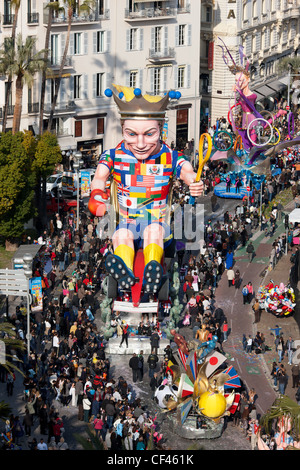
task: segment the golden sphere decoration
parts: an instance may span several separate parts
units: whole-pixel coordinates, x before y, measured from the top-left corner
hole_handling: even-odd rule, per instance
[[[223,415],[226,410],[226,400],[224,396],[218,392],[214,392],[206,391],[200,397],[198,401],[198,405],[200,409],[202,414],[210,418],[217,418]]]

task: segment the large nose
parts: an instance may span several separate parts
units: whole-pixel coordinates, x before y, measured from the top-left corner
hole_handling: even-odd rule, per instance
[[[144,148],[145,146],[145,136],[142,134],[138,134],[137,139],[137,144],[138,148]]]

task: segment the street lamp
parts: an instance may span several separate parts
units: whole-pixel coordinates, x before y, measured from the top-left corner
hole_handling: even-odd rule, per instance
[[[28,358],[30,354],[30,302],[29,285],[30,279],[32,276],[32,264],[33,258],[31,254],[29,253],[25,253],[23,257],[23,268],[25,276],[27,280],[27,336],[26,334],[27,340],[27,348]]]
[[[78,232],[79,226],[79,189],[80,191],[79,184],[79,170],[82,165],[83,165],[82,154],[80,151],[78,151],[74,153],[74,159],[73,168],[76,170],[77,174],[77,214],[76,229]]]

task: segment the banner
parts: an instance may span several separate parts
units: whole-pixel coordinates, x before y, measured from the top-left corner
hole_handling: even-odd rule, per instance
[[[90,192],[91,180],[90,172],[85,171],[81,171],[81,197],[86,197],[90,196]]]
[[[43,306],[42,287],[42,278],[40,277],[35,277],[30,280],[30,288],[32,297],[32,301],[31,310],[34,312],[43,310]]]

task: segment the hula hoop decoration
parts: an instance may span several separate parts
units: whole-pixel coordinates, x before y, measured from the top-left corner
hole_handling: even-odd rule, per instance
[[[233,109],[241,105],[241,102],[239,102],[231,106],[228,112],[227,119],[231,126],[233,126],[232,119],[231,121],[231,116],[233,116]],[[235,130],[242,130],[242,127],[238,127],[234,121]]]
[[[200,138],[199,143],[199,164],[195,182],[199,182],[201,177],[202,171],[205,164],[209,159],[211,154],[212,148],[212,140],[210,134],[206,133],[203,133]],[[206,138],[208,146],[207,151],[205,156],[205,158],[203,154],[204,146],[204,142]],[[195,201],[195,197],[190,195],[189,204],[194,205]]]
[[[229,132],[222,130],[214,133],[213,138],[213,142],[214,148],[220,151],[225,152],[231,149],[233,145],[233,138],[232,136]]]
[[[292,137],[293,138],[295,130],[294,120],[294,116],[293,112],[290,112],[288,116],[288,135],[291,141]],[[291,130],[292,128],[292,132]]]
[[[268,144],[272,140],[273,134],[273,129],[270,123],[266,119],[260,118],[254,118],[249,124],[247,128],[247,134],[248,138],[252,145],[258,147],[262,147]],[[271,133],[268,135],[268,131]]]
[[[234,152],[241,151],[243,150],[243,143],[241,135],[238,134],[234,142],[234,144],[233,148]]]
[[[276,140],[276,133],[278,136],[277,140],[273,141],[275,142],[271,142],[267,145],[271,145],[273,146],[277,145],[280,141],[281,137],[281,134],[279,130],[275,127],[273,127],[274,134],[273,135],[275,138]]]

